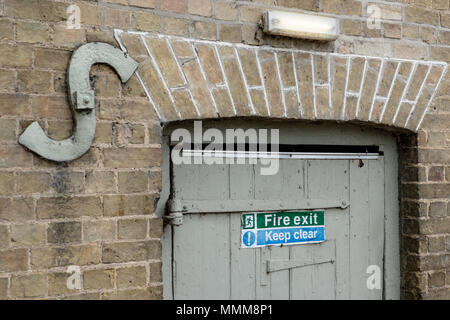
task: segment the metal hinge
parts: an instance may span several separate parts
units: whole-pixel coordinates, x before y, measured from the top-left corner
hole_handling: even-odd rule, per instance
[[[349,201],[342,199],[299,199],[293,200],[289,199],[283,200],[192,200],[172,199],[168,201],[168,210],[171,214],[177,212],[188,214],[195,213],[226,213],[241,212],[270,211],[285,211],[300,210],[321,209],[336,208],[345,209],[350,205]]]
[[[182,225],[183,221],[183,213],[181,212],[172,212],[168,215],[165,215],[164,218],[170,225],[178,226]]]

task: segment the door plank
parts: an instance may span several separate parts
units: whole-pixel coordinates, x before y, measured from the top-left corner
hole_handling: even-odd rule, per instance
[[[270,293],[270,277],[267,271],[267,262],[270,258],[270,251],[269,253],[270,247],[263,247],[256,250],[256,277],[257,281],[256,286],[256,296],[258,300],[271,300]]]
[[[309,197],[314,197],[318,196],[330,199],[344,199],[349,201],[349,193],[350,185],[349,160],[319,160],[317,161],[308,161],[307,174],[308,193]],[[344,209],[327,209],[325,216],[325,235],[326,239],[335,241],[336,245],[336,257],[334,267],[336,271],[335,295],[337,299],[348,299],[349,295],[349,281],[350,276],[348,272],[350,267],[349,236],[349,216],[350,208]]]
[[[203,164],[201,165],[196,165],[198,168],[198,185],[194,186],[197,191],[197,195],[195,200],[206,200],[213,199],[211,200],[222,199],[230,199],[229,192],[230,188],[229,183],[229,170],[230,166],[226,164],[220,165],[209,165]],[[192,184],[190,188],[194,187]]]
[[[291,269],[290,272],[290,299],[296,300],[300,300],[311,299],[310,296],[313,289],[313,270],[312,266],[306,266],[308,267]],[[314,250],[317,250],[317,247],[311,244],[306,244],[299,246],[294,246],[290,248],[291,253],[290,255],[291,259],[308,261],[308,260],[313,258]]]
[[[254,165],[229,165],[229,169],[230,199],[235,200],[247,200],[254,199]]]
[[[369,257],[368,252],[369,244],[369,179],[369,167],[366,160],[361,167],[358,160],[350,160],[350,248],[350,299],[369,299],[369,293],[366,284],[367,276],[366,271],[369,264]]]
[[[302,160],[294,160],[281,159],[281,164],[279,173],[282,175],[283,183],[283,190],[282,199],[294,199],[296,200],[305,199],[306,195],[304,176],[304,172],[306,164],[306,161]]]
[[[384,244],[384,214],[385,210],[384,195],[384,158],[382,156],[377,160],[366,161],[369,169],[369,192],[370,196],[369,205],[369,245],[368,249],[369,253],[369,265],[375,265],[379,267],[382,272],[383,268]],[[382,299],[383,295],[383,288],[382,273],[381,275],[381,288],[372,290],[369,291],[369,299]]]
[[[231,291],[231,299],[237,299],[248,300],[256,299],[256,251],[259,249],[244,249],[240,248],[241,226],[241,214],[230,214],[230,239],[231,243],[230,250],[230,269]]]
[[[385,154],[384,159],[384,167],[385,187],[384,191],[385,215],[385,260],[384,265],[385,299],[400,299],[400,251],[399,246],[400,242],[399,213],[398,188],[398,182],[397,178],[398,174],[397,147],[396,143],[390,139],[386,138],[382,141]]]
[[[283,271],[272,272],[269,274],[270,280],[270,287],[271,299],[278,300],[282,299],[286,300],[290,298],[289,286],[290,280],[290,270],[281,270]],[[289,246],[279,247],[270,247],[270,259],[290,259],[290,251]],[[267,268],[266,272],[269,270]]]
[[[173,189],[171,197],[177,199],[195,199],[197,194],[197,189],[192,187],[198,185],[199,182],[198,165],[177,165],[173,164],[172,169],[173,182],[172,189]]]
[[[210,299],[230,299],[230,266],[229,262],[230,254],[230,243],[229,214],[223,214],[219,215],[188,215],[184,217],[184,221],[182,226],[174,228],[175,286],[174,299],[205,299],[206,297]]]
[[[336,299],[336,278],[335,263],[318,263],[312,266],[312,286],[313,290],[310,296],[311,299],[330,300]],[[315,250],[313,258],[314,261],[318,262],[330,259],[336,262],[336,245],[334,239],[321,244],[322,246],[321,250]]]
[[[172,225],[165,225],[163,230],[164,230],[161,238],[162,248],[162,262],[163,284],[164,288],[163,293],[163,299],[168,300],[173,300],[173,274],[172,270],[173,266],[172,261]]]
[[[254,187],[255,191],[255,199],[263,199],[267,200],[278,199],[284,198],[283,177],[282,173],[283,171],[284,161],[281,159],[278,173],[274,175],[261,175],[261,164],[254,165],[255,179],[254,178],[255,183]]]

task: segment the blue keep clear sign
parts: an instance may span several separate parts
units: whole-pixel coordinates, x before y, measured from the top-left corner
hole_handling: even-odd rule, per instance
[[[312,211],[290,212],[254,213],[243,213],[242,215],[241,247],[246,248],[250,248],[261,247],[271,245],[288,245],[310,243],[317,243],[325,241],[324,211],[316,210]]]

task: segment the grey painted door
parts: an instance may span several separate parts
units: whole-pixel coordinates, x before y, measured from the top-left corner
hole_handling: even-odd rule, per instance
[[[364,160],[363,164],[358,160],[301,160],[281,159],[278,174],[270,176],[260,176],[258,165],[172,165],[171,199],[194,201],[201,206],[206,203],[211,208],[210,212],[185,214],[181,226],[166,225],[164,233],[163,246],[164,294],[166,298],[185,299],[369,299],[398,298],[399,293],[398,258],[398,210],[396,202],[396,167],[395,142],[393,138],[377,131],[360,131],[356,128],[325,126],[321,128],[304,126],[285,126],[280,132],[281,143],[303,143],[368,144],[381,146],[385,153],[376,160]],[[241,212],[227,212],[223,209],[215,211],[211,203],[217,203],[217,208],[238,200],[263,200],[269,203],[298,203],[298,209],[305,209],[305,203],[311,199],[325,204],[331,200],[344,201],[351,203],[347,208],[325,207],[325,227],[326,241],[322,243],[285,246],[274,246],[250,249],[240,247],[241,225]],[[378,266],[382,272],[381,289],[371,289],[367,288],[367,268],[372,265]],[[248,211],[254,212],[265,211],[264,208],[253,208],[249,206]]]

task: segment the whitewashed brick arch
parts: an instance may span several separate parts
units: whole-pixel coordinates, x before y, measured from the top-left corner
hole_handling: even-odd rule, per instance
[[[116,39],[123,50],[139,61],[140,66],[136,74],[150,103],[162,121],[170,121],[188,119],[246,116],[319,120],[362,121],[402,128],[417,132],[421,125],[447,69],[447,64],[443,62],[424,61],[328,53],[309,52],[300,50],[265,47],[190,39],[172,36],[115,30]]]

